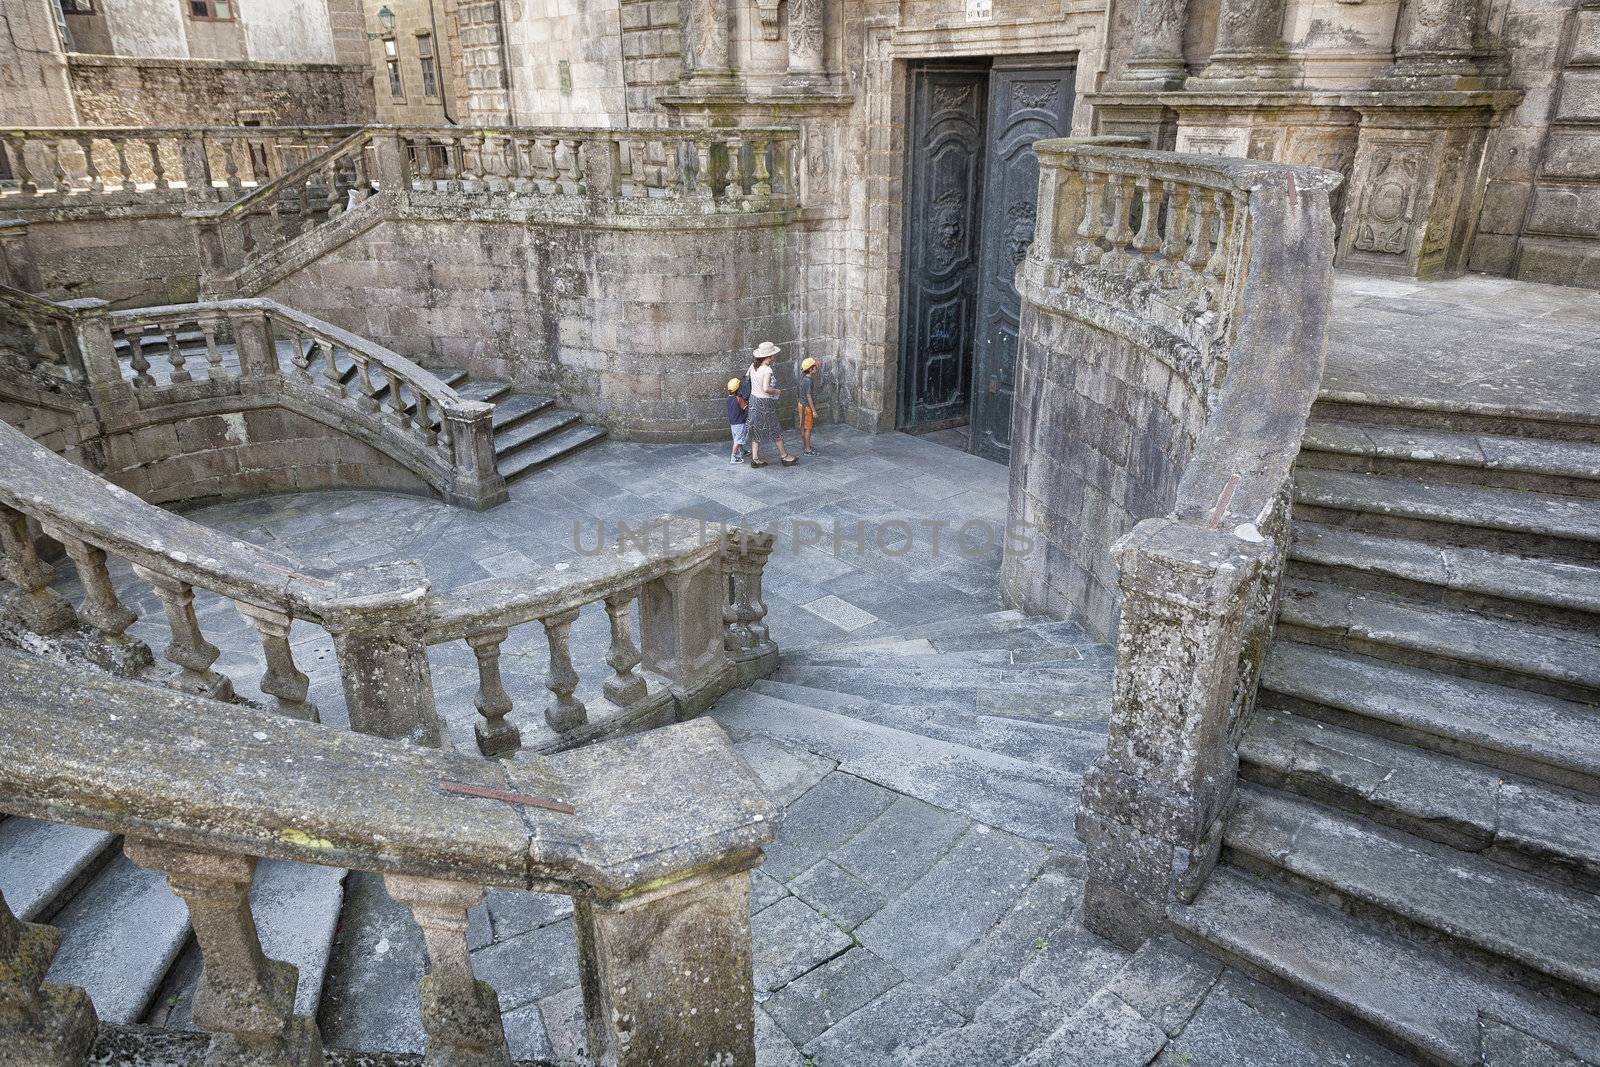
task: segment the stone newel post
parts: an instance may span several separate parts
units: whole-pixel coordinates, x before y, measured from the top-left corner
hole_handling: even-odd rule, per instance
[[[665,1064],[710,1064],[745,1067],[754,1066],[753,979],[749,909],[750,875],[742,870],[734,874],[713,873],[642,896],[606,903],[579,898],[576,902],[580,973],[587,1025],[589,1054],[596,1063],[624,1067],[654,1067]]]
[[[1272,547],[1245,543],[1229,534],[1165,518],[1142,522],[1113,549],[1123,596],[1110,733],[1105,755],[1086,777],[1076,829],[1089,850],[1083,919],[1092,930],[1125,947],[1135,947],[1162,926],[1170,902],[1191,902],[1215,862],[1236,775],[1237,694],[1252,599]],[[1254,670],[1241,675],[1253,683]]]
[[[399,134],[389,131],[381,131],[373,133],[372,140],[376,162],[377,176],[380,192],[403,193],[409,190],[412,176],[406,148]]]
[[[194,204],[212,202],[217,198],[212,179],[205,141],[202,136],[185,136],[180,143],[180,158],[185,184],[185,201]]]
[[[342,573],[331,588],[298,588],[295,592],[313,604],[334,640],[351,727],[354,731],[436,747],[441,744],[442,729],[435,703],[426,642],[426,600],[430,586],[422,565],[410,560]]]
[[[123,380],[121,363],[116,353],[109,323],[109,302],[96,298],[81,298],[63,303],[73,311],[73,331],[85,384],[94,392],[103,393],[106,389],[121,385]]]
[[[476,510],[483,510],[507,501],[509,494],[505,481],[498,471],[494,450],[492,421],[493,405],[469,401],[464,401],[442,410],[450,436],[452,456],[451,481],[446,496],[450,503]]]
[[[45,976],[60,945],[61,932],[53,927],[19,921],[0,895],[0,1057],[4,1062],[41,1067],[78,1067],[85,1062],[96,1037],[98,1023],[92,1003],[80,987],[44,985]]]
[[[241,376],[245,379],[262,376],[277,376],[280,370],[277,354],[274,346],[270,321],[265,311],[249,311],[229,314],[229,321],[238,350]]]
[[[1264,90],[1292,88],[1282,36],[1286,0],[1223,0],[1219,15],[1215,48],[1203,73],[1189,81],[1188,87],[1201,90],[1233,89]]]
[[[724,646],[723,615],[725,592],[720,556],[676,564],[671,572],[644,586],[640,598],[642,652],[645,668],[668,678],[680,720],[702,711],[734,682],[735,667]]]

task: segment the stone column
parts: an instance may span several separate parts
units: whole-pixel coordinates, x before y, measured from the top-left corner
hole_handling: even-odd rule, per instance
[[[729,1067],[754,1067],[753,976],[749,911],[750,874],[743,871],[729,875],[708,875],[645,896],[608,903],[579,899],[576,903],[580,971],[591,1059],[618,1067],[652,1067],[663,1064],[717,1064]]]
[[[733,88],[734,80],[730,58],[730,15],[728,0],[680,0],[680,29],[683,61],[682,86],[685,90],[728,90]]]
[[[1083,919],[1092,930],[1125,947],[1136,947],[1163,925],[1170,902],[1191,902],[1214,865],[1220,848],[1222,823],[1236,778],[1236,694],[1252,596],[1271,546],[1251,545],[1225,533],[1165,519],[1143,521],[1113,549],[1123,601],[1117,638],[1115,686],[1107,751],[1086,777],[1076,828],[1089,853]]]
[[[724,647],[723,612],[726,594],[719,556],[677,565],[672,571],[643,587],[640,600],[642,651],[645,668],[668,678],[680,720],[699,713],[735,683],[735,668]]]
[[[435,702],[426,643],[426,602],[430,584],[421,563],[402,561],[343,573],[331,591],[322,587],[314,591],[318,612],[334,640],[351,727],[354,731],[434,747],[441,745],[442,729]]]
[[[792,87],[808,85],[824,78],[826,71],[826,14],[827,0],[787,0],[787,70],[786,83]]]
[[[205,1060],[207,1067],[256,1067],[265,1063],[283,1067],[321,1067],[323,1060],[320,1034],[314,1019],[294,1015],[298,971],[293,965],[264,956],[247,896],[257,862],[255,858],[181,848],[153,842],[128,839],[123,847],[129,858],[142,867],[164,871],[171,889],[184,900],[204,962],[193,1004],[193,1023],[213,1036]]]
[[[1223,0],[1218,20],[1215,48],[1203,73],[1188,80],[1187,87],[1198,90],[1272,90],[1292,88],[1292,81],[1282,36],[1286,0]]]
[[[420,984],[421,1015],[426,1034],[426,1062],[477,1067],[511,1067],[496,990],[489,983],[475,979],[467,939],[468,911],[482,901],[485,890],[477,886],[425,878],[386,875],[385,890],[394,899],[409,906],[424,936],[429,967]]]
[[[0,895],[0,1061],[33,1067],[79,1067],[84,1064],[96,1037],[98,1022],[89,998],[80,987],[46,985],[42,982],[60,945],[61,931],[49,926],[18,921]]]
[[[1181,88],[1187,75],[1184,53],[1184,33],[1187,16],[1188,0],[1139,0],[1135,16],[1135,34],[1133,51],[1125,67],[1121,81],[1129,89],[1165,90]]]
[[[1474,58],[1474,33],[1478,17],[1479,0],[1412,0],[1403,9],[1397,30],[1394,50],[1395,64],[1392,73],[1382,80],[1386,88],[1449,89],[1476,87],[1471,83],[1479,73]]]

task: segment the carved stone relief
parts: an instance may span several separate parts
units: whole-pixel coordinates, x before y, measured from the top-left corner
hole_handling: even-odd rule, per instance
[[[1423,146],[1406,144],[1379,147],[1374,151],[1358,206],[1353,248],[1362,251],[1404,256],[1407,251],[1415,210],[1415,200],[1425,162]]]

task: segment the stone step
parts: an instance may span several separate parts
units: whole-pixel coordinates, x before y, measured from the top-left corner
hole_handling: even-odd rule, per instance
[[[1294,476],[1296,517],[1375,532],[1492,549],[1593,560],[1600,559],[1600,501],[1576,497],[1417,480],[1342,471],[1299,469]]]
[[[1238,748],[1242,778],[1323,801],[1419,836],[1592,891],[1600,891],[1600,797],[1554,788],[1531,779],[1509,776],[1502,770],[1265,706],[1255,711]]]
[[[1375,909],[1385,915],[1384,925],[1400,929],[1417,942],[1437,940],[1488,958],[1503,957],[1539,984],[1561,992],[1582,991],[1591,999],[1600,987],[1600,903],[1591,894],[1559,886],[1476,855],[1450,848],[1315,802],[1258,785],[1241,784],[1224,833],[1225,858],[1237,865],[1291,875],[1296,882],[1317,886],[1316,898],[1328,903],[1330,891],[1346,910]]]
[[[1518,410],[1508,405],[1495,411],[1435,408],[1374,400],[1359,402],[1350,397],[1336,398],[1325,395],[1318,398],[1312,409],[1311,423],[1350,422],[1387,429],[1444,431],[1468,435],[1600,443],[1600,416],[1568,410],[1560,413]]]
[[[1296,640],[1342,648],[1415,666],[1422,666],[1580,701],[1600,700],[1600,628],[1583,629],[1502,618],[1405,599],[1378,592],[1345,589],[1326,583],[1293,578],[1284,582],[1280,606],[1279,633]]]
[[[483,403],[497,404],[511,395],[511,387],[509,383],[498,379],[470,378],[454,388],[465,399]]]
[[[533,417],[494,431],[494,444],[496,457],[508,457],[550,435],[577,424],[581,419],[576,413],[562,409],[550,407]]]
[[[816,646],[820,648],[865,646],[880,641],[891,643],[948,637],[958,637],[979,632],[1001,635],[1024,631],[1041,623],[1040,617],[1031,617],[1014,608],[980,615],[966,615],[953,619],[946,619],[902,627],[891,632],[864,641],[860,639],[847,639]],[[1055,620],[1045,620],[1053,625]]]
[[[1286,888],[1226,866],[1217,867],[1191,905],[1172,904],[1168,918],[1182,938],[1311,999],[1337,1018],[1356,1020],[1427,1062],[1462,1067],[1480,1067],[1480,1011],[1498,1018],[1587,1062],[1600,1062],[1600,1019],[1454,958],[1437,947],[1416,944]]]
[[[514,393],[496,402],[491,421],[492,429],[497,433],[503,429],[511,429],[523,421],[545,410],[553,405],[553,401],[548,398],[532,394],[522,393]]]
[[[118,842],[117,836],[100,831],[20,817],[6,818],[0,825],[0,892],[13,914],[26,921],[44,921],[64,904],[107,858],[107,854]]]
[[[1560,494],[1600,497],[1600,443],[1482,434],[1438,428],[1399,427],[1344,420],[1314,419],[1307,426],[1298,463],[1303,467],[1365,471]]]
[[[1081,775],[1098,759],[1106,744],[1103,724],[1073,722],[1053,725],[975,713],[971,710],[954,711],[939,705],[908,706],[883,704],[832,691],[760,679],[750,686],[752,691],[806,706],[1050,767]]]
[[[711,714],[737,741],[759,735],[791,742],[837,762],[841,770],[937,806],[1081,857],[1084,849],[1061,812],[1074,809],[1080,788],[1079,775],[794,703],[747,690],[736,690],[723,697]]]
[[[809,652],[817,654],[854,654],[877,653],[886,656],[907,656],[999,650],[1024,653],[1057,649],[1080,649],[1096,645],[1076,622],[1042,619],[1025,619],[1016,624],[988,624],[983,621],[994,616],[980,616],[952,621],[957,625],[930,624],[927,628],[933,632],[910,635],[902,630],[866,639],[836,641],[812,647]],[[908,628],[919,632],[924,627]]]
[[[182,901],[171,892],[162,872],[142,869],[120,854],[104,867],[51,921],[62,933],[62,944],[48,975],[49,982],[81,986],[88,991],[100,1020],[113,1023],[135,1023],[144,1016],[147,1006],[191,934],[187,911]]]
[[[1059,666],[1033,669],[1024,667],[943,666],[935,662],[920,665],[872,666],[781,666],[774,679],[899,703],[922,701],[916,692],[930,690],[958,698],[983,690],[1002,690],[1019,693],[1051,693],[1061,686],[1106,674],[1106,668],[1097,662],[1079,668],[1076,660],[1070,669]]]
[[[784,653],[783,663],[793,666],[888,668],[930,666],[956,666],[1006,668],[1021,666],[1044,667],[1071,667],[1082,662],[1083,653],[1075,648],[1056,648],[1040,644],[1033,648],[1014,649],[1002,648],[984,648],[954,651],[943,651],[921,642],[913,642],[908,650],[893,652],[872,649],[824,651],[813,648]]]
[[[564,458],[605,439],[607,431],[600,427],[578,423],[544,438],[497,463],[500,472],[507,482],[512,482],[556,461]]]
[[[1345,652],[1278,639],[1270,650],[1262,671],[1263,706],[1280,708],[1346,727],[1413,744],[1562,787],[1600,794],[1600,713],[1593,707],[1539,694],[1415,668]]]
[[[1295,523],[1290,555],[1292,575],[1328,578],[1330,572],[1340,585],[1396,592],[1419,600],[1425,594],[1450,607],[1471,607],[1507,615],[1572,625],[1597,625],[1591,616],[1600,615],[1600,565],[1571,559],[1526,556],[1491,550],[1444,545],[1304,521]]]

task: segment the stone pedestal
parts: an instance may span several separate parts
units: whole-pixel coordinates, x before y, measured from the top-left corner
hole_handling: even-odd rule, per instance
[[[645,668],[668,679],[680,720],[696,715],[734,684],[735,668],[724,646],[723,609],[726,596],[719,556],[713,556],[681,566],[642,588],[640,602],[642,653]]]

